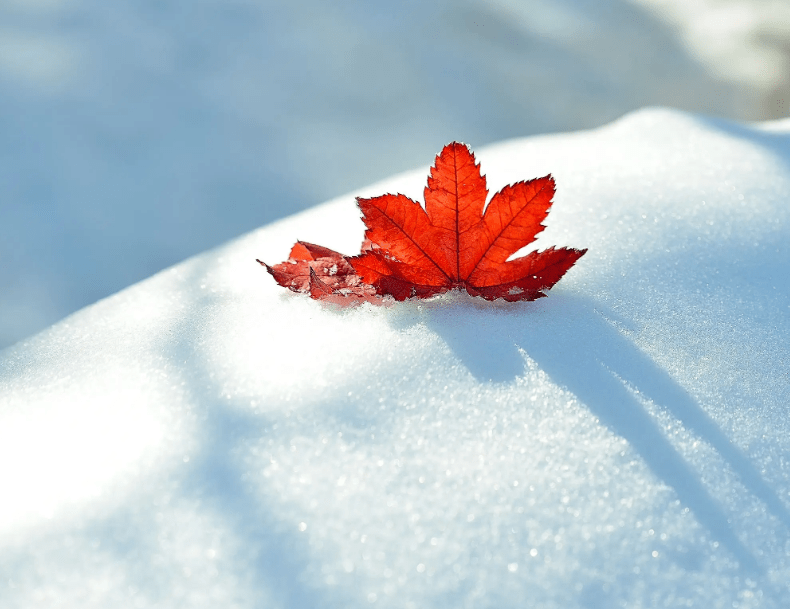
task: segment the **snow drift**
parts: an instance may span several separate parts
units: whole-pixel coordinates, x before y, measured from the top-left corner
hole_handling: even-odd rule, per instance
[[[790,122],[745,126],[663,110],[645,110],[598,130],[509,141],[477,152],[492,192],[513,181],[553,173],[559,186],[547,228],[535,244],[570,243],[590,250],[545,299],[530,303],[488,303],[453,294],[426,301],[342,310],[283,291],[254,260],[281,261],[297,238],[349,253],[357,250],[363,232],[352,194],[284,220],[185,262],[75,314],[35,337],[0,353],[0,604],[4,607],[492,607],[786,607],[790,601],[790,378],[790,281]],[[419,199],[430,158],[421,168],[354,193],[365,196],[398,191]]]

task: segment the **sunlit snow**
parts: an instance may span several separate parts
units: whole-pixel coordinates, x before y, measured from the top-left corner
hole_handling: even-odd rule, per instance
[[[746,126],[655,108],[631,114],[600,130],[514,140],[476,151],[492,192],[516,180],[553,173],[558,185],[555,204],[536,246],[589,247],[589,251],[544,300],[528,303],[491,303],[454,293],[429,300],[340,310],[279,288],[254,259],[279,263],[297,238],[354,254],[363,232],[353,198],[398,191],[420,200],[429,164],[260,229],[158,274],[84,310],[0,355],[0,607],[393,607],[432,608],[787,607],[790,603],[790,349],[790,122]]]

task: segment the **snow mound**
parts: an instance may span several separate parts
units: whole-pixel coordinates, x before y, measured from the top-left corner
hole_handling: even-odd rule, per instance
[[[545,299],[531,303],[489,303],[454,294],[420,302],[342,310],[284,291],[254,261],[281,261],[298,238],[350,253],[357,251],[363,232],[352,194],[268,226],[135,285],[0,353],[0,606],[7,607],[471,607],[786,607],[790,602],[790,348],[790,121],[744,126],[658,109],[641,111],[595,131],[513,140],[476,152],[492,192],[513,181],[553,173],[558,186],[554,207],[536,246],[589,247],[589,251]],[[398,191],[420,200],[430,158],[422,168],[353,193],[366,196]]]

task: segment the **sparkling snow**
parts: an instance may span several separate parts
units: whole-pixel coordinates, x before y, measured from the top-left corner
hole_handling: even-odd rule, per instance
[[[512,140],[476,152],[492,192],[511,181],[553,173],[559,189],[539,245],[587,246],[590,250],[545,299],[531,303],[490,303],[454,294],[420,302],[341,310],[282,290],[254,261],[279,262],[297,238],[353,253],[363,232],[352,194],[278,222],[158,274],[74,315],[0,355],[0,607],[390,607],[435,608],[786,607],[790,604],[790,281],[790,122],[743,126],[666,110],[644,110],[595,131]],[[423,167],[354,193],[369,196],[396,190],[420,199],[430,158]]]

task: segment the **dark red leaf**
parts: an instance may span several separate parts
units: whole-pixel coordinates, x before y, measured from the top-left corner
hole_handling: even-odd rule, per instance
[[[313,298],[335,302],[366,301],[373,302],[381,300],[372,286],[364,283],[343,255],[331,249],[305,242],[299,241],[293,246],[288,261],[272,266],[258,260],[276,280],[281,285],[293,291],[310,294]]]

